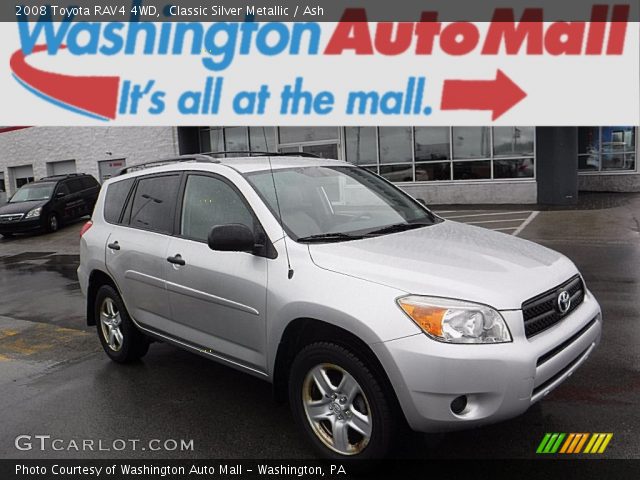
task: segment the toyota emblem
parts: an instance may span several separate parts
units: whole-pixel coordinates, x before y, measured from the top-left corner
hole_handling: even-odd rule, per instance
[[[558,311],[563,315],[567,313],[571,306],[571,297],[569,293],[565,290],[560,292],[557,299],[557,303]]]

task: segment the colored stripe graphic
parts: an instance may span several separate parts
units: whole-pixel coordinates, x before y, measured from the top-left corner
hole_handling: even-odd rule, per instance
[[[119,89],[120,77],[112,76],[72,76],[43,71],[33,67],[26,62],[26,58],[22,50],[18,50],[11,56],[10,65],[15,77],[20,84],[38,96],[56,105],[87,116],[104,120],[116,118],[116,109]],[[34,46],[33,53],[43,52],[47,49],[46,45]]]
[[[577,454],[581,453],[590,454],[601,454],[605,451],[613,436],[613,433],[571,433],[567,434],[563,433],[546,433],[537,448],[536,454],[553,454],[557,453],[564,454]]]
[[[547,433],[538,447],[536,453],[553,454],[557,452],[566,434],[564,433]]]

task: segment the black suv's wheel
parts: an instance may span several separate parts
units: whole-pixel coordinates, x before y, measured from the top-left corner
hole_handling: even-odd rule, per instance
[[[289,400],[295,419],[322,456],[334,459],[356,458],[361,459],[383,458],[388,452],[395,436],[395,424],[389,395],[364,362],[350,351],[342,346],[327,342],[319,342],[307,346],[300,351],[293,362],[289,386]]]
[[[47,218],[46,231],[50,233],[54,233],[58,230],[60,226],[60,222],[58,216],[54,213],[50,213]]]
[[[104,285],[97,291],[94,309],[98,335],[105,351],[112,360],[119,363],[129,363],[142,357],[147,353],[150,342],[135,326],[131,320],[120,296],[114,288],[108,285]]]

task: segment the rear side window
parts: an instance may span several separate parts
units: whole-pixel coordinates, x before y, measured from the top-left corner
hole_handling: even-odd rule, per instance
[[[83,188],[82,182],[80,178],[75,178],[68,181],[67,184],[71,192],[71,193],[75,193],[81,191]]]
[[[81,181],[83,189],[88,189],[96,186],[97,185],[97,181],[92,177],[87,175],[88,176],[85,176],[81,177]]]
[[[166,233],[172,232],[175,203],[180,183],[180,174],[144,177],[139,180],[135,191],[131,208],[129,224],[134,227]]]
[[[104,217],[107,222],[115,224],[119,223],[121,214],[134,180],[133,178],[110,184],[108,187],[105,199],[104,213]]]

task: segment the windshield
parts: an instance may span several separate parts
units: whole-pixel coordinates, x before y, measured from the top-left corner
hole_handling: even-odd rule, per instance
[[[28,184],[18,189],[14,196],[11,198],[10,203],[14,203],[32,201],[48,200],[52,195],[55,185],[54,183],[39,183],[35,184]]]
[[[283,226],[290,237],[299,242],[324,241],[342,241],[389,233],[433,224],[438,220],[424,207],[401,191],[372,173],[360,168],[348,167],[311,166],[307,167],[280,169],[272,171],[251,172],[245,176],[267,204],[275,216],[279,218],[274,187],[275,182]]]

